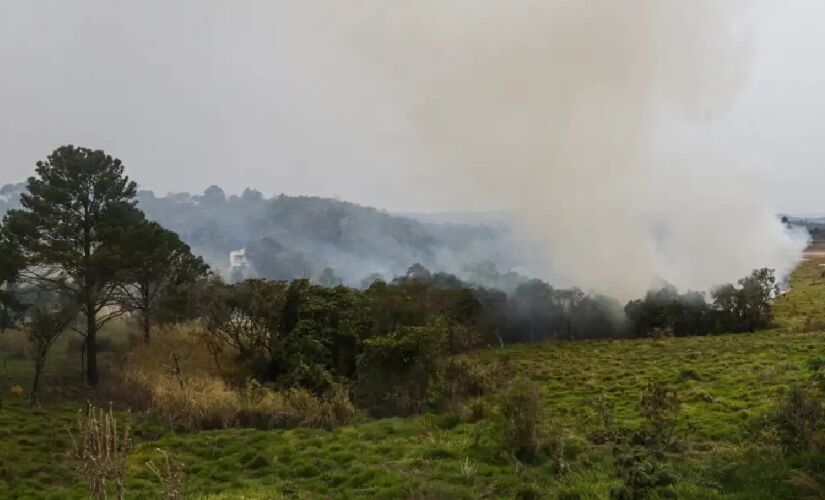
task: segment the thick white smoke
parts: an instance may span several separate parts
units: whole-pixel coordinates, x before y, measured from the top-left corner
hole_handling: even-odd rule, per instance
[[[710,0],[639,0],[594,2],[586,0],[417,0],[390,2],[334,2],[306,8],[313,27],[365,67],[378,94],[383,95],[410,126],[415,139],[398,145],[417,164],[419,185],[446,184],[469,203],[513,211],[541,254],[545,277],[624,298],[637,296],[664,279],[682,288],[703,289],[742,277],[755,267],[770,266],[785,274],[797,263],[806,238],[789,233],[778,221],[769,186],[761,181],[758,158],[716,139],[713,123],[732,105],[747,76],[749,53],[748,11],[741,2]]]

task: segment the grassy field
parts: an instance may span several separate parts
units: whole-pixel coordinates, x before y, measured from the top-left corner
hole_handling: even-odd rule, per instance
[[[490,418],[469,424],[447,414],[402,419],[368,420],[331,431],[300,429],[279,431],[229,430],[174,435],[134,414],[136,448],[130,459],[129,498],[159,498],[160,488],[144,462],[159,459],[158,448],[170,451],[186,465],[188,496],[195,498],[604,498],[618,484],[609,446],[587,439],[596,425],[592,402],[600,400],[612,406],[616,422],[631,427],[640,424],[639,399],[648,382],[659,381],[674,386],[684,405],[678,428],[686,441],[683,451],[668,458],[680,480],[667,490],[679,498],[797,498],[800,494],[789,481],[798,462],[783,456],[765,433],[764,420],[791,384],[810,377],[809,360],[825,357],[825,312],[825,259],[804,261],[793,277],[791,291],[776,302],[777,329],[753,334],[650,340],[590,341],[522,345],[474,353],[483,362],[505,357],[514,368],[540,385],[547,425],[565,429],[567,471],[556,474],[548,461],[520,462],[507,453]],[[73,420],[81,394],[72,394],[41,409],[31,409],[21,401],[6,397],[8,382],[3,380],[3,405],[0,411],[0,498],[85,498],[84,484],[67,464],[68,433],[65,429]],[[72,370],[73,356],[58,356],[52,364],[52,382],[63,370]],[[14,379],[22,381],[27,375],[25,361],[15,359],[7,364]]]

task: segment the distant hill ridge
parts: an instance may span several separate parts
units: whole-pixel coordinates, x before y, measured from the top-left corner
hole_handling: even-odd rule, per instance
[[[465,214],[462,222],[456,222],[458,215],[420,214],[398,215],[344,201],[310,196],[292,196],[282,195],[266,198],[259,191],[247,189],[240,195],[227,196],[221,188],[212,185],[201,194],[177,193],[161,196],[145,190],[138,193],[138,206],[153,220],[174,231],[217,270],[223,272],[227,278],[258,277],[272,279],[317,278],[329,268],[337,279],[346,284],[359,285],[364,279],[374,279],[379,275],[387,279],[403,274],[413,263],[420,263],[434,270],[448,271],[479,284],[511,288],[520,280],[512,273],[502,272],[523,264],[515,255],[514,247],[507,239],[509,231],[501,218],[489,217],[490,223],[486,223],[485,215]],[[4,185],[0,190],[0,214],[19,206],[19,196],[25,189],[25,183]],[[229,267],[229,252],[244,248],[250,266],[232,271]]]

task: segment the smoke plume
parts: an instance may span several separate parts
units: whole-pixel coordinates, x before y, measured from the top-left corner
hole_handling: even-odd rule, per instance
[[[416,188],[438,185],[475,207],[504,209],[517,215],[520,228],[535,245],[541,268],[532,270],[562,285],[574,285],[624,298],[637,296],[664,280],[682,288],[703,289],[744,276],[753,268],[768,266],[786,274],[797,263],[806,239],[780,225],[771,196],[771,187],[763,182],[758,158],[716,137],[716,124],[730,108],[747,79],[750,38],[747,7],[739,2],[656,0],[593,2],[582,0],[467,1],[419,0],[391,2],[335,2],[306,7],[307,25],[366,71],[377,98],[386,99],[409,132],[393,144],[416,165]]]

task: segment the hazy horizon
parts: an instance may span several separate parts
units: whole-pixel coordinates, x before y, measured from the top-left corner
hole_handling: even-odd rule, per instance
[[[481,211],[504,209],[453,196],[454,186],[435,184],[426,170],[404,154],[402,143],[415,140],[405,119],[379,84],[361,55],[291,2],[150,1],[137,3],[86,0],[69,2],[35,0],[0,4],[0,111],[0,144],[6,153],[0,167],[3,181],[16,182],[30,175],[35,163],[57,146],[70,143],[104,149],[124,161],[132,178],[155,192],[199,192],[213,183],[235,193],[250,185],[268,195],[282,193],[336,197],[397,212]],[[752,32],[743,87],[728,110],[703,109],[716,140],[736,154],[742,151],[755,160],[754,173],[774,185],[777,210],[785,212],[824,212],[825,206],[815,186],[825,184],[825,146],[819,138],[819,117],[825,115],[825,71],[815,63],[825,38],[817,25],[825,6],[812,0],[780,5],[751,1],[748,15],[734,21],[733,29]]]
[[[819,22],[825,12],[823,2],[726,1],[630,0],[626,2],[458,0],[289,2],[196,0],[131,2],[107,0],[37,1],[1,3],[0,10],[0,87],[2,178],[22,181],[55,146],[70,144],[100,148],[121,159],[140,187],[157,192],[199,192],[213,184],[232,194],[250,186],[268,196],[284,193],[336,198],[397,213],[509,212],[542,262],[539,273],[620,297],[637,296],[663,279],[684,288],[702,289],[741,277],[754,268],[773,267],[782,276],[797,266],[806,236],[786,230],[775,218],[778,213],[825,212],[820,190],[825,180],[821,117],[825,115],[825,70],[817,64],[825,41]]]

